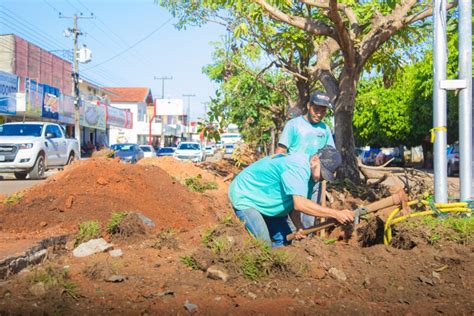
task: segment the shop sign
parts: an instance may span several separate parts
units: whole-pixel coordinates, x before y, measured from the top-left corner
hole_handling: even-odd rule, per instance
[[[105,130],[106,128],[106,111],[105,104],[86,102],[85,101],[80,109],[80,125],[83,126],[96,129]]]
[[[44,94],[42,110],[42,117],[51,119],[58,120],[59,116],[59,100],[60,94],[59,89],[56,88],[48,85],[44,85]]]
[[[58,120],[63,123],[70,124],[74,124],[75,122],[75,114],[74,99],[72,96],[61,94],[60,98],[59,99],[58,116]]]
[[[4,114],[15,115],[16,113],[16,94],[18,91],[18,78],[16,75],[0,71],[0,114]]]
[[[43,104],[44,92],[44,85],[40,84],[33,80],[27,79],[25,82],[26,106],[26,113],[30,116],[41,117],[42,115]]]

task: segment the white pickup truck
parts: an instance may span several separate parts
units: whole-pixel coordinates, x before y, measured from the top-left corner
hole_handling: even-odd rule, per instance
[[[44,173],[49,169],[56,168],[60,168],[70,163],[79,156],[79,148],[77,140],[66,138],[63,130],[60,125],[54,123],[42,122],[19,122],[15,123],[7,123],[0,125],[0,172],[5,173],[9,173],[13,172],[17,179],[24,179],[29,175],[30,179],[40,179],[44,177]]]

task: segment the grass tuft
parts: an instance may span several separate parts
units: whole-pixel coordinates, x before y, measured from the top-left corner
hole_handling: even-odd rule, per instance
[[[192,256],[182,256],[181,258],[180,256],[180,261],[187,266],[193,269],[194,270],[198,270],[199,268],[199,266],[196,261]]]
[[[47,289],[58,289],[61,293],[65,293],[75,299],[78,299],[77,287],[75,283],[71,280],[68,269],[54,266],[49,266],[42,268],[38,268],[33,271],[33,273],[29,279],[30,283],[34,284],[39,283],[43,283]]]
[[[401,228],[404,228],[409,230],[421,232],[421,234],[428,242],[433,244],[443,240],[451,241],[462,244],[469,244],[474,242],[474,217],[454,216],[439,217],[427,216],[421,219],[403,222],[399,224]]]
[[[87,221],[83,223],[79,224],[79,231],[76,236],[75,241],[75,246],[93,239],[100,237],[100,225],[99,221],[95,220],[97,221]]]
[[[1,204],[8,205],[13,205],[18,203],[23,197],[23,195],[20,191],[19,193],[15,193],[9,196],[2,201],[1,200]]]
[[[112,235],[118,233],[118,229],[121,222],[128,214],[127,212],[116,212],[112,213],[106,228],[108,233]]]
[[[202,193],[206,191],[207,190],[215,190],[218,188],[217,183],[213,181],[209,181],[209,182],[203,180],[201,175],[199,173],[197,176],[193,176],[185,178],[184,180],[184,184],[188,189],[189,191]]]

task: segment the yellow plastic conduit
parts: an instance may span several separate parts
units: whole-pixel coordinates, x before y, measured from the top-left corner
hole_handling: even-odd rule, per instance
[[[469,203],[463,202],[457,202],[459,203],[438,204],[434,204],[437,210],[438,211],[430,210],[424,211],[411,213],[407,215],[401,216],[394,219],[394,217],[401,211],[401,207],[397,208],[390,213],[385,224],[384,231],[384,244],[387,245],[389,244],[392,238],[392,234],[391,225],[393,225],[409,218],[417,217],[422,216],[433,215],[437,213],[454,213],[456,212],[469,213],[473,212],[467,207]],[[426,206],[430,206],[430,202],[423,200],[415,200],[407,203],[408,207],[409,206],[415,205],[420,203]]]

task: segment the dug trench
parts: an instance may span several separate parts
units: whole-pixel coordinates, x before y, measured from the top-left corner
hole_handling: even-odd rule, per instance
[[[107,240],[124,253],[115,258],[106,252],[82,258],[73,257],[71,248],[51,250],[43,264],[30,267],[0,283],[0,315],[35,314],[180,314],[191,312],[206,314],[332,314],[339,313],[360,315],[385,313],[396,314],[472,314],[474,310],[473,280],[474,260],[472,244],[440,240],[432,244],[418,235],[411,228],[393,236],[395,241],[400,236],[414,243],[409,247],[384,246],[380,236],[383,219],[374,216],[348,233],[337,228],[325,237],[310,237],[278,250],[271,250],[250,238],[243,227],[233,216],[226,199],[227,182],[222,178],[188,163],[181,163],[171,160],[153,160],[138,166],[124,165],[105,158],[76,163],[41,186],[27,191],[14,203],[0,207],[1,233],[16,234],[18,239],[52,236],[67,233],[75,235],[81,222],[98,220]],[[153,228],[133,219],[122,226],[121,234],[106,234],[106,228],[112,213],[125,212],[144,215],[156,224]],[[202,180],[215,182],[218,188],[201,193],[188,191],[184,179],[199,175]],[[365,202],[334,190],[334,202],[348,206]]]

